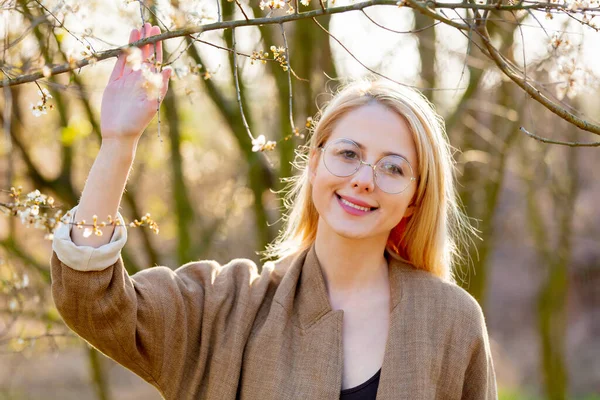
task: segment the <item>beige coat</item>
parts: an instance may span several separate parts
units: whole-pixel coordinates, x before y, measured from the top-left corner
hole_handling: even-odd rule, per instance
[[[331,310],[322,273],[313,246],[287,265],[266,263],[260,276],[253,261],[237,259],[223,266],[213,261],[190,262],[175,271],[165,267],[148,268],[130,277],[125,271],[121,257],[110,265],[91,268],[87,262],[100,250],[79,246],[79,251],[89,255],[81,265],[73,265],[75,257],[65,249],[77,247],[69,242],[68,231],[56,237],[51,263],[53,297],[59,311],[68,326],[99,350],[131,370],[156,387],[165,399],[339,399],[342,381],[342,311]],[[391,292],[391,314],[389,335],[377,396],[378,400],[405,399],[496,399],[496,383],[484,317],[478,303],[462,288],[392,259],[389,269]],[[60,261],[56,250],[70,260],[71,266]]]

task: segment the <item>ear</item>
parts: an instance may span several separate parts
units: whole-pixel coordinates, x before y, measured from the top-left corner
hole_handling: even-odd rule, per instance
[[[408,218],[412,216],[416,210],[416,206],[414,205],[409,205],[406,210],[404,215],[403,218]]]

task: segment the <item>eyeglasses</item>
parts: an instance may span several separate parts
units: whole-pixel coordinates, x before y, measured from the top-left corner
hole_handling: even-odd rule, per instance
[[[370,164],[363,161],[360,148],[353,140],[341,138],[329,143],[325,146],[320,148],[324,155],[323,160],[326,167],[329,172],[338,177],[347,177],[356,173],[362,165],[366,165],[372,168],[374,173],[375,183],[382,191],[392,194],[399,194],[408,188],[412,181],[417,180],[414,176],[412,166],[404,157],[397,155],[389,155],[382,158],[374,164]]]

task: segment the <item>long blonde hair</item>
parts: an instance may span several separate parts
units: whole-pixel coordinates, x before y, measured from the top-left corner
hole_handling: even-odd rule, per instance
[[[298,152],[294,165],[301,173],[286,180],[288,184],[284,198],[284,206],[288,212],[284,217],[284,226],[278,237],[263,253],[266,257],[279,259],[309,248],[315,241],[319,215],[312,201],[312,186],[309,179],[308,162],[310,155],[328,139],[337,121],[352,110],[372,102],[382,104],[405,118],[411,128],[417,156],[417,188],[412,204],[416,206],[413,215],[391,231],[386,250],[388,254],[411,264],[416,268],[428,271],[443,279],[454,281],[452,270],[454,265],[463,260],[460,250],[464,248],[469,234],[474,231],[460,207],[455,187],[454,163],[443,120],[435,111],[432,104],[418,91],[382,80],[362,80],[343,86],[322,111],[308,145]]]

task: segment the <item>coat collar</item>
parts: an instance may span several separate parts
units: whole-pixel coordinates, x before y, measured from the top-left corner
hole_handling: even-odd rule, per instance
[[[288,309],[293,309],[301,329],[308,329],[323,317],[332,311],[321,266],[317,257],[314,244],[307,249],[298,254],[292,262],[281,283],[281,289],[274,299]],[[402,297],[402,285],[403,273],[414,268],[410,265],[388,256],[388,269],[392,311],[400,304]]]

